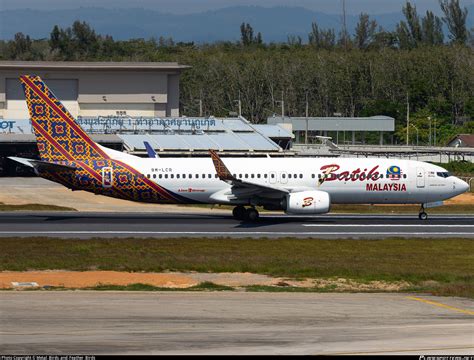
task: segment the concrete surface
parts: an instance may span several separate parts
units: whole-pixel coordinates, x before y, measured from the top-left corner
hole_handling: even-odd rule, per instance
[[[425,296],[398,294],[354,294],[246,293],[218,292],[206,293],[174,292],[170,293],[106,292],[19,292],[0,292],[0,353],[9,354],[199,354],[472,354],[474,350],[474,302],[468,299]]]

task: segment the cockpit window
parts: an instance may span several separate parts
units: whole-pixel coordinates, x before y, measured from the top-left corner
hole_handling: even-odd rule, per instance
[[[437,176],[444,178],[448,178],[448,177],[452,176],[451,173],[447,172],[437,172]]]

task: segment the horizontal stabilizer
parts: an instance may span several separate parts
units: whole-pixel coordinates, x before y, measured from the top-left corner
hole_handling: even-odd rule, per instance
[[[12,160],[13,160],[22,164],[33,168],[37,170],[43,170],[56,171],[54,172],[69,170],[69,171],[73,171],[77,169],[76,167],[68,165],[54,163],[40,160],[31,159],[16,157],[7,157]]]

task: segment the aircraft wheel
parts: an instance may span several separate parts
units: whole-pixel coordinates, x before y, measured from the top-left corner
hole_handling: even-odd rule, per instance
[[[246,217],[246,210],[244,206],[236,206],[233,210],[232,214],[235,219],[242,220]]]
[[[419,213],[419,219],[422,220],[427,220],[428,218],[428,214],[426,212],[423,212]]]
[[[259,217],[259,213],[256,209],[252,208],[248,208],[246,212],[246,216],[247,220],[253,222],[257,221]]]

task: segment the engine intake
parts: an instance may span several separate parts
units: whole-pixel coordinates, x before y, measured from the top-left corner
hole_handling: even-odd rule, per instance
[[[329,212],[330,208],[330,197],[328,193],[323,191],[306,191],[302,192],[291,193],[287,195],[283,202],[283,208],[287,214],[321,214]]]

